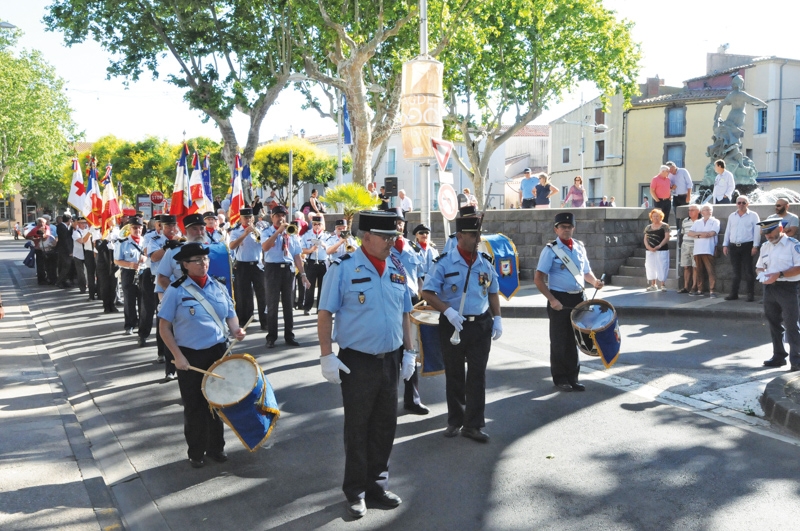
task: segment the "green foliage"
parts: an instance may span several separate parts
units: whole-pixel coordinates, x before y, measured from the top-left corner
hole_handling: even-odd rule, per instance
[[[371,196],[369,192],[364,186],[357,183],[345,183],[326,190],[324,196],[320,197],[320,200],[327,205],[335,206],[337,211],[343,212],[343,216],[347,221],[350,227],[354,215],[361,210],[368,210],[378,206],[380,200]]]
[[[281,203],[286,204],[287,198],[283,196],[284,190],[288,185],[289,173],[289,152],[292,151],[292,168],[295,194],[302,183],[315,184],[326,184],[336,179],[337,157],[329,155],[306,140],[296,137],[285,141],[270,143],[260,147],[256,152],[251,164],[252,179],[255,183],[276,190]],[[343,172],[350,171],[350,161],[347,157],[343,162]]]
[[[75,125],[71,118],[71,110],[65,94],[63,80],[56,75],[55,71],[44,59],[40,52],[23,50],[18,53],[13,52],[20,32],[0,29],[0,191],[10,195],[18,183],[22,188],[23,192],[30,201],[53,207],[66,201],[68,187],[60,187],[61,165],[69,156],[70,141],[77,136]]]

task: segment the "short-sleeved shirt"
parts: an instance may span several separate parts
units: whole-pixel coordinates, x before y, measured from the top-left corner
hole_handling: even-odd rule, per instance
[[[125,238],[118,241],[114,250],[114,260],[133,262],[138,263],[142,250],[141,245],[137,244],[129,238]]]
[[[319,234],[314,234],[313,231],[309,231],[300,237],[301,245],[302,249],[310,249],[315,245],[314,240],[318,240],[317,250],[312,253],[307,255],[307,259],[312,260],[323,261],[327,260],[328,256],[325,248],[329,245],[330,234],[322,230]]]
[[[199,301],[186,289],[185,285],[191,285],[197,288],[216,313],[220,321],[224,324],[225,320],[235,316],[234,305],[225,288],[217,281],[209,277],[204,287],[200,288],[194,281],[187,277],[178,287],[171,284],[164,293],[158,314],[160,318],[171,323],[173,328],[173,334],[179,346],[198,350],[212,347],[225,341],[227,332],[222,331],[214,320]]]
[[[143,240],[142,248],[146,254],[145,268],[151,268],[151,272],[156,272],[159,261],[153,262],[151,256],[153,253],[163,248],[167,238],[155,230],[146,233]]]
[[[258,262],[259,266],[261,264],[262,250],[261,243],[257,241],[255,235],[248,235],[236,249],[234,249],[234,255],[237,261],[244,262]],[[240,224],[230,232],[231,241],[234,241],[241,237],[245,230]]]
[[[695,238],[694,252],[694,256],[701,255],[714,255],[717,242],[717,236],[720,230],[720,224],[719,220],[712,216],[706,222],[702,217],[693,223],[691,231],[696,232],[705,232],[714,231],[716,235],[710,238]]]
[[[264,263],[293,263],[293,257],[302,254],[302,249],[299,238],[291,236],[284,232],[275,239],[275,243],[273,247],[264,253]],[[262,232],[262,243],[272,236],[278,230],[272,225],[271,225]],[[283,248],[284,242],[286,242],[288,253],[285,253]]]
[[[785,271],[793,267],[800,265],[800,242],[794,238],[782,234],[781,237],[775,245],[766,240],[761,246],[760,254],[756,266],[757,269],[764,269],[765,273],[770,274]],[[800,281],[800,274],[794,276],[778,278],[777,282],[787,281],[792,282]]]
[[[533,192],[538,183],[538,179],[531,177],[529,178],[523,178],[520,183],[520,189],[522,192],[522,196],[523,200],[528,199],[533,199],[534,197]]]
[[[800,218],[797,216],[787,211],[781,219],[781,223],[784,228],[789,227],[800,227]],[[773,215],[768,218],[780,217],[781,216]]]
[[[391,250],[391,255],[399,259],[403,266],[406,272],[407,285],[411,296],[419,296],[419,279],[424,273],[424,266],[422,258],[419,254],[410,244],[407,239],[405,240],[403,250],[399,251],[393,246]]]
[[[670,199],[671,195],[671,180],[667,177],[662,178],[659,173],[650,182],[651,192],[654,197],[654,200],[661,200]]]
[[[331,260],[339,258],[347,254],[347,246],[357,247],[357,241],[351,236],[349,236],[346,243],[340,246],[334,251],[328,255]],[[326,243],[326,247],[330,247],[336,244],[341,238],[341,237],[334,232],[329,237]]]
[[[488,257],[482,253],[478,253],[471,269],[456,248],[453,252],[442,254],[434,264],[433,271],[427,275],[422,290],[435,292],[442,302],[459,311],[462,295],[466,296],[462,315],[481,315],[489,309],[488,295],[497,293],[499,289],[497,274]],[[470,276],[467,285],[467,294],[463,293],[468,271]]]
[[[592,272],[584,245],[578,240],[573,239],[573,247],[572,251],[559,238],[545,246],[540,256],[536,270],[548,275],[548,286],[551,291],[574,293],[582,290],[584,286],[583,275]],[[576,278],[554,251],[552,246],[556,246],[565,252],[567,257],[575,264],[577,270],[581,275],[580,279]]]
[[[422,260],[423,266],[423,271],[422,276],[423,278],[432,271],[433,265],[434,260],[439,257],[439,253],[437,249],[430,243],[428,243],[427,249],[423,249],[419,243],[414,244],[418,247],[420,256]]]
[[[72,257],[84,261],[86,252],[91,252],[91,238],[84,243],[77,242],[89,232],[88,228],[83,230],[76,226],[72,231],[73,247]]]
[[[327,272],[320,296],[319,309],[335,314],[333,338],[342,349],[347,348],[374,355],[395,351],[403,345],[402,314],[412,311],[411,296],[406,285],[405,270],[391,259],[387,259],[383,275],[379,276],[375,268],[360,248],[352,254],[348,254],[339,260],[335,260]]]

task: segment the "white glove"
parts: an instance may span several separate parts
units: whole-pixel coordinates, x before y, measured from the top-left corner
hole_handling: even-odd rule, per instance
[[[321,369],[324,378],[330,382],[336,384],[340,384],[341,380],[339,376],[339,370],[343,371],[348,374],[350,374],[350,369],[340,361],[334,353],[320,357]]]
[[[411,378],[414,373],[416,369],[416,364],[417,352],[410,350],[403,350],[403,356],[401,370],[401,375],[402,379],[407,381]]]
[[[464,329],[462,324],[465,318],[459,314],[456,310],[449,306],[444,313],[445,316],[455,329],[455,330],[460,332]]]
[[[501,316],[495,316],[493,319],[492,334],[491,336],[493,340],[498,340],[502,335],[503,331],[502,324],[502,320]]]

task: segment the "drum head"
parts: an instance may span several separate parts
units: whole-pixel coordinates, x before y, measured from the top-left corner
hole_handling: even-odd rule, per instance
[[[257,384],[259,372],[258,368],[253,361],[243,357],[230,357],[220,360],[208,370],[224,377],[225,380],[208,375],[204,376],[203,387],[203,392],[209,403],[219,406],[223,406],[237,403],[250,394]]]
[[[616,312],[611,304],[605,301],[596,299],[582,302],[577,305],[573,310],[571,314],[571,319],[573,326],[577,329],[585,332],[602,330],[608,327],[614,320],[616,316]]]
[[[414,309],[410,314],[411,323],[420,324],[438,326],[439,320],[440,312],[434,310],[420,309]]]

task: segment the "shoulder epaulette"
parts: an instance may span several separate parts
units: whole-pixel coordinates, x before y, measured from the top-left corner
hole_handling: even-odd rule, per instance
[[[342,256],[342,257],[334,259],[331,262],[332,265],[338,265],[344,260],[350,259],[352,255],[348,254],[346,254]]]
[[[455,238],[457,233],[455,232],[454,232],[447,237],[449,238]]]
[[[487,260],[491,263],[494,263],[494,260],[492,256],[487,253],[483,252],[481,252],[481,255]]]
[[[549,242],[545,245],[548,247],[552,247],[557,245],[557,240],[554,240]]]
[[[128,240],[127,236],[126,238],[120,239],[117,240],[118,243],[120,243],[124,242]]]
[[[176,288],[180,286],[181,284],[185,282],[185,280],[189,277],[186,275],[181,276],[181,277],[171,284],[171,286]]]
[[[409,241],[410,247],[419,253],[422,252],[421,247],[415,242],[413,242]]]
[[[450,253],[446,252],[441,254],[438,257],[433,260],[433,263],[436,263]]]
[[[796,238],[792,237],[787,237],[791,242],[796,243],[794,244],[800,243]]]

